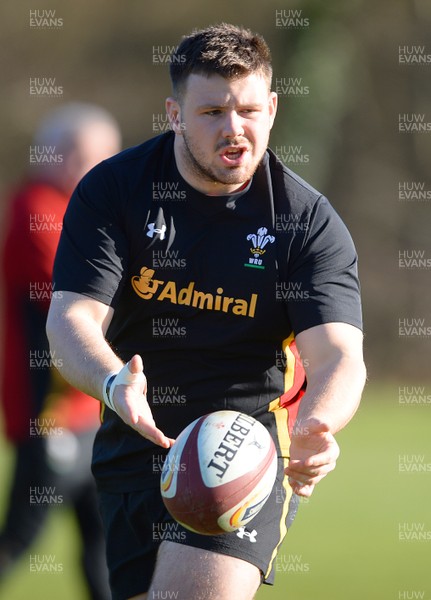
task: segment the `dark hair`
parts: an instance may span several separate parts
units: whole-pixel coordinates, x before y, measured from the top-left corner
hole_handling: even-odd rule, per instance
[[[196,30],[183,38],[180,44],[172,54],[170,62],[170,74],[175,95],[181,94],[185,85],[187,78],[191,73],[209,75],[217,74],[227,79],[237,79],[253,73],[261,73],[267,80],[270,88],[272,75],[271,54],[268,46],[263,37],[245,28],[225,23],[221,23],[201,30]]]

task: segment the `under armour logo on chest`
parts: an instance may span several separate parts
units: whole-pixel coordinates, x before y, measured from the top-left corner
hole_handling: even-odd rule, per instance
[[[159,228],[156,227],[156,223],[151,223],[147,225],[148,229],[146,235],[152,239],[155,234],[159,234],[160,240],[164,240],[166,231],[167,228],[165,224],[164,224]]]

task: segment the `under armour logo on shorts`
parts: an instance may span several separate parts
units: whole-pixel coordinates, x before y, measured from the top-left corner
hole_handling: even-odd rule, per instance
[[[245,527],[240,527],[237,533],[236,534],[239,538],[243,539],[248,536],[250,542],[252,543],[256,543],[256,541],[257,531],[253,529],[254,530],[250,532],[246,531]]]

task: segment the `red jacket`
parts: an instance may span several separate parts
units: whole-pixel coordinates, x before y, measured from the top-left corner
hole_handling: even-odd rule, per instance
[[[61,231],[63,217],[69,198],[51,185],[40,183],[26,183],[15,193],[11,200],[4,239],[2,263],[3,313],[3,357],[1,389],[5,434],[14,443],[28,438],[32,426],[36,425],[36,430],[40,432],[45,426],[56,427],[67,427],[76,431],[97,427],[99,420],[99,403],[94,399],[68,386],[51,365],[61,366],[60,361],[50,352],[45,331],[45,323],[51,295],[51,276],[55,254]]]

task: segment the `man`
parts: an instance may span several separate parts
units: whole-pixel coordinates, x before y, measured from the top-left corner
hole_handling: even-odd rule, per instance
[[[334,467],[339,451],[333,435],[349,421],[358,405],[364,382],[360,305],[355,252],[350,236],[326,199],[284,167],[267,147],[277,107],[277,95],[270,91],[272,73],[269,48],[261,37],[234,25],[223,24],[192,33],[182,41],[170,60],[174,96],[165,101],[172,131],[112,158],[92,171],[77,188],[68,209],[55,265],[55,288],[47,325],[52,351],[62,360],[64,377],[103,403],[103,422],[94,446],[93,469],[99,489],[107,539],[111,586],[114,600],[154,598],[170,593],[187,600],[205,598],[246,600],[253,597],[262,580],[272,584],[275,556],[294,514],[299,495],[310,496],[315,485]],[[245,411],[264,423],[272,433],[280,456],[278,477],[272,496],[251,523],[258,543],[236,533],[202,537],[174,524],[164,509],[158,492],[162,459],[180,431],[198,416],[223,408]],[[299,289],[304,295],[289,300],[283,293]],[[293,218],[301,227],[276,229]],[[176,530],[175,542],[159,532]]]
[[[46,522],[50,507],[57,504],[68,504],[73,507],[82,541],[82,556],[80,560],[92,600],[105,600],[110,596],[105,558],[105,547],[94,481],[90,471],[92,442],[100,420],[95,400],[66,384],[51,365],[56,363],[49,351],[45,328],[51,293],[52,268],[62,226],[63,215],[74,187],[87,171],[100,161],[120,150],[120,132],[114,120],[103,108],[83,103],[70,103],[50,112],[38,127],[30,152],[30,167],[24,181],[15,192],[11,200],[2,258],[2,274],[4,286],[4,319],[2,387],[2,401],[5,433],[8,440],[14,447],[16,457],[5,521],[0,536],[0,579],[4,578],[37,537]]]

